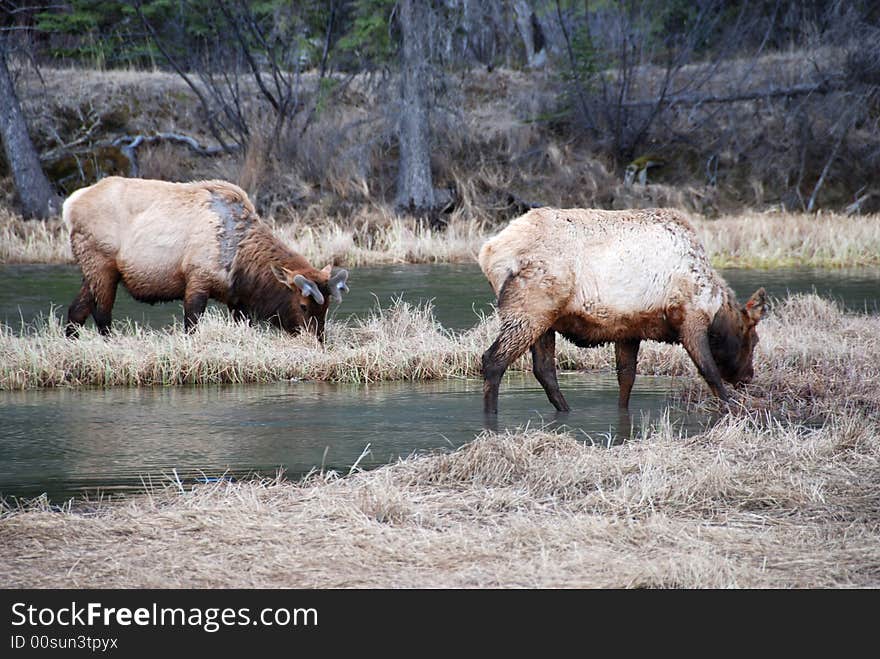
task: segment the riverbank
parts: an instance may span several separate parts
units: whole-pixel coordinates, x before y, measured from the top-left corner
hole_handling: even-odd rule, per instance
[[[815,295],[798,295],[777,302],[771,316],[762,323],[754,383],[737,393],[730,411],[705,433],[684,438],[662,422],[622,445],[606,448],[602,439],[531,429],[499,434],[487,432],[455,452],[415,456],[369,472],[315,474],[298,484],[276,479],[185,486],[175,483],[118,501],[77,501],[59,511],[39,501],[7,507],[0,512],[0,544],[7,548],[0,576],[6,587],[562,587],[801,588],[880,587],[880,423],[876,366],[880,361],[880,317],[846,313]],[[310,375],[367,381],[388,375],[402,379],[477,373],[477,357],[495,330],[493,316],[463,335],[453,335],[435,324],[429,309],[400,304],[356,324],[331,327],[326,350],[305,337],[288,338],[274,331],[231,324],[220,314],[210,316],[195,335],[137,330],[103,339],[89,332],[78,343],[65,340],[57,326],[30,336],[2,336],[4,383],[35,384],[48,373],[66,387],[90,373],[99,381],[165,368],[178,377],[248,375],[272,368],[275,378]],[[678,406],[717,407],[680,347],[646,343],[640,356],[640,372],[684,375],[673,397]],[[580,350],[560,341],[559,367],[611,369],[610,349]],[[41,366],[30,373],[11,347],[27,344]]]
[[[681,439],[666,427],[611,449],[592,445],[582,437],[531,430],[508,434],[485,433],[453,453],[408,458],[390,466],[342,477],[320,472],[300,483],[271,480],[164,488],[114,504],[93,504],[79,512],[52,511],[37,504],[0,513],[0,542],[5,548],[0,577],[6,587],[169,588],[257,587],[342,588],[362,587],[873,588],[880,586],[880,533],[878,527],[880,444],[876,420],[852,411],[814,427],[770,420],[762,414],[730,415],[704,434]]]
[[[108,339],[87,328],[76,342],[65,338],[61,322],[54,318],[20,332],[7,327],[0,329],[0,390],[34,389],[43,387],[138,386],[264,382],[299,380],[365,383],[387,380],[427,380],[454,377],[480,377],[480,356],[498,334],[497,316],[489,315],[470,330],[453,333],[436,322],[429,306],[415,307],[401,301],[389,308],[377,309],[365,318],[328,324],[325,347],[308,335],[293,337],[267,327],[233,323],[223,311],[208,311],[193,334],[186,334],[179,325],[169,330],[157,330],[120,322]],[[795,295],[776,302],[771,314],[759,327],[760,342],[755,353],[756,377],[753,384],[735,394],[744,408],[797,416],[812,422],[849,408],[872,412],[880,409],[880,394],[876,389],[876,366],[880,361],[880,316],[845,313],[835,303],[813,295]],[[707,390],[682,347],[645,341],[639,353],[639,373],[682,377],[680,395],[688,403],[705,401]],[[557,359],[560,370],[613,370],[612,348],[580,349],[561,338],[558,342]],[[512,365],[512,370],[530,370],[530,359],[527,355]]]
[[[828,268],[880,266],[880,214],[853,217],[837,214],[760,213],[752,212],[709,219],[693,214],[689,216],[715,267],[768,268],[803,266]],[[457,263],[474,262],[483,242],[501,228],[456,214],[444,230],[431,229],[411,219],[402,218],[382,208],[352,217],[347,223],[332,221],[317,222],[305,216],[290,222],[273,224],[282,240],[316,264],[333,263],[340,266],[353,267],[394,263]],[[73,263],[66,229],[59,220],[26,221],[7,211],[0,211],[0,264],[25,263]]]

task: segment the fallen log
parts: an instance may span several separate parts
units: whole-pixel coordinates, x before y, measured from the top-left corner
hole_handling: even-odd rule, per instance
[[[212,157],[227,153],[233,153],[239,150],[234,145],[218,146],[204,146],[191,136],[175,133],[162,132],[149,135],[126,135],[115,138],[110,144],[120,149],[130,162],[129,177],[139,177],[139,167],[137,155],[138,148],[145,144],[154,144],[167,142],[184,145],[199,156]]]

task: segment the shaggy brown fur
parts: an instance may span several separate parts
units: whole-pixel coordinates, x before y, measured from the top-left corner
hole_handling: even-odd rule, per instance
[[[245,192],[235,185],[222,181],[180,183],[111,177],[71,195],[64,204],[63,217],[69,228],[73,253],[83,272],[83,286],[68,310],[68,335],[74,335],[91,312],[100,332],[108,333],[118,282],[122,282],[134,298],[148,303],[184,299],[185,328],[192,330],[211,298],[226,304],[236,317],[271,321],[293,334],[306,327],[322,338],[329,298],[341,299],[342,292],[347,290],[347,271],[341,270],[331,277],[331,265],[319,270],[276,238],[269,227],[260,220]]]
[[[662,209],[627,211],[563,210],[548,208],[529,211],[484,245],[479,256],[480,265],[498,295],[501,330],[493,345],[483,354],[484,411],[497,414],[499,380],[511,362],[531,348],[534,372],[552,404],[563,412],[570,408],[558,388],[554,357],[556,331],[582,348],[615,342],[620,408],[627,409],[635,376],[639,345],[642,340],[681,343],[714,393],[723,400],[729,399],[722,379],[735,384],[753,378],[752,355],[757,339],[755,326],[764,314],[767,299],[763,288],[758,290],[744,307],[739,306],[732,291],[712,268],[692,228],[678,212]]]

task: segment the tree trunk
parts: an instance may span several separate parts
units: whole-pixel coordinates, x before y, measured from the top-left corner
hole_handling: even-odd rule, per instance
[[[4,38],[0,35],[0,136],[2,140],[6,159],[12,173],[14,181],[22,206],[23,214],[27,217],[44,218],[59,210],[58,200],[41,168],[38,155],[29,136],[26,125],[7,64],[7,53]]]
[[[514,0],[514,9],[516,16],[516,23],[525,48],[527,63],[528,68],[540,68],[546,63],[546,55],[544,51],[543,35],[539,24],[532,8],[526,0]]]
[[[436,205],[430,163],[430,132],[427,99],[430,70],[426,45],[429,8],[424,0],[401,0],[400,5],[400,23],[403,40],[401,67],[401,112],[399,120],[399,147],[400,151],[396,206],[415,212],[431,211]]]

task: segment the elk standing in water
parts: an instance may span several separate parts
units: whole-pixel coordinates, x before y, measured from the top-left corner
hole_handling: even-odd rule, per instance
[[[555,362],[555,336],[557,332],[580,347],[591,347],[614,341],[620,408],[627,409],[636,372],[637,356],[641,340],[681,343],[714,394],[724,401],[730,399],[722,379],[735,385],[753,378],[752,354],[758,340],[755,327],[765,313],[767,302],[763,287],[741,307],[731,290],[712,267],[694,231],[680,213],[665,209],[614,211],[540,208],[519,217],[482,247],[478,261],[497,295],[501,327],[500,335],[482,357],[485,413],[496,414],[500,379],[510,363],[531,348],[534,374],[558,411],[570,410],[558,386]]]
[[[348,291],[346,269],[332,274],[330,265],[318,271],[306,259],[283,244],[259,217],[243,189],[221,180],[180,183],[110,177],[72,194],[64,203],[62,217],[69,229],[72,251],[83,272],[83,286],[68,310],[67,334],[74,337],[90,313],[102,335],[109,331],[118,282],[122,282],[136,300],[151,303],[184,299],[184,325],[192,331],[211,298],[226,304],[236,317],[270,321],[292,334],[306,327],[322,340],[329,298],[341,301],[342,293]]]

